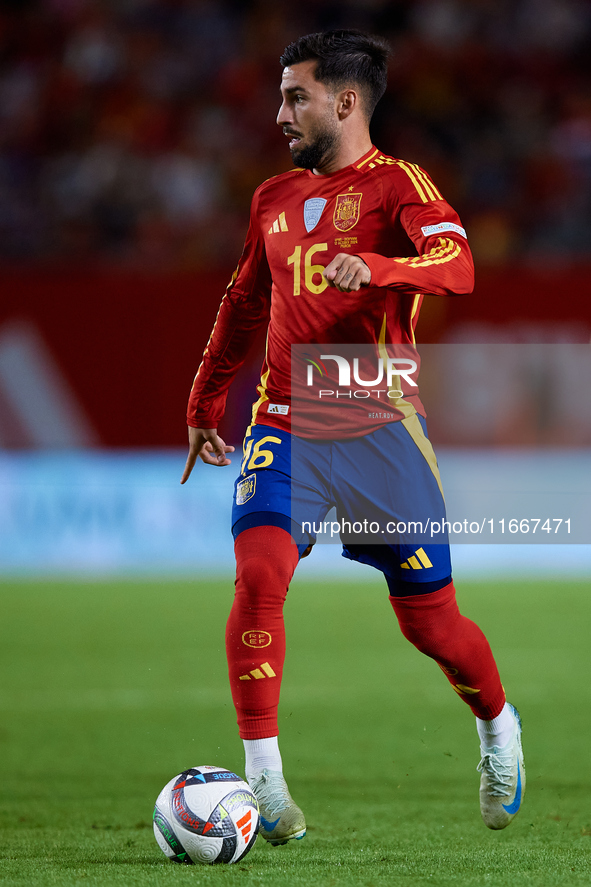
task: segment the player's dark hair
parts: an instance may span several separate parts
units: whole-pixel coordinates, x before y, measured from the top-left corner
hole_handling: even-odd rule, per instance
[[[368,120],[370,118],[378,102],[385,92],[387,84],[387,67],[390,48],[386,42],[380,38],[352,29],[341,29],[310,34],[302,37],[288,45],[280,58],[280,64],[285,67],[316,59],[317,63],[314,74],[316,80],[332,88],[337,89],[352,85],[358,86],[363,93]]]

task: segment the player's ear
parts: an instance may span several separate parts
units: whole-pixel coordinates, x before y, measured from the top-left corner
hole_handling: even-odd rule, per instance
[[[355,90],[349,89],[345,89],[338,95],[337,112],[339,119],[343,120],[348,117],[357,105],[359,100],[358,95]]]

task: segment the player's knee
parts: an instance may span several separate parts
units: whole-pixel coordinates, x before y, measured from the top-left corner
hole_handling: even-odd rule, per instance
[[[272,558],[252,557],[239,562],[237,566],[236,585],[236,595],[242,595],[252,601],[263,598],[269,601],[279,599],[283,601],[286,595],[292,572],[285,564]]]
[[[235,541],[235,550],[237,570],[236,577],[236,592],[252,600],[284,598],[298,559],[298,552],[289,533],[280,528],[270,526],[248,529],[238,535]]]
[[[434,607],[424,606],[429,600],[426,595],[423,605],[409,605],[408,601],[401,605],[391,598],[399,623],[401,631],[406,639],[425,655],[435,658],[441,654],[441,650],[446,648],[462,631],[462,618],[454,598],[449,595],[444,607],[439,605],[437,601],[433,601]]]
[[[451,580],[443,587],[424,594],[404,597],[390,596],[390,601],[395,612],[403,635],[419,650],[426,655],[435,658],[441,655],[441,650],[446,648],[453,638],[457,638],[461,625],[462,619],[456,603],[454,586]]]
[[[399,623],[402,633],[406,639],[416,647],[419,651],[425,655],[435,658],[441,654],[441,650],[446,648],[453,634],[452,626],[448,624],[438,626],[418,620],[417,622],[411,622]]]

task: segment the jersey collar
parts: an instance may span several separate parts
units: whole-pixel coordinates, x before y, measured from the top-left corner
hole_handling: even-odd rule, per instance
[[[380,152],[373,144],[367,153],[353,163],[332,173],[320,175],[315,175],[312,170],[305,170],[305,172],[315,180],[328,179],[337,177],[349,173],[354,170],[362,170],[370,160]]]

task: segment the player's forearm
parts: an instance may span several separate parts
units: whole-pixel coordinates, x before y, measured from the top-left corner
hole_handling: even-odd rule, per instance
[[[236,294],[227,294],[222,301],[214,327],[192,387],[187,412],[187,424],[193,427],[217,427],[224,414],[228,390],[238,371],[243,364],[258,330],[267,322],[268,312],[263,302],[254,303],[244,299],[236,298]]]
[[[192,387],[187,414],[187,421],[190,427],[216,428],[224,414],[228,389],[245,359],[258,330],[268,322],[270,309],[271,275],[265,251],[265,247],[257,217],[258,195],[257,190],[251,208],[251,218],[241,258],[220,306],[214,327]]]
[[[187,424],[193,427],[217,427],[224,416],[228,391],[248,353],[255,331],[252,334],[233,341],[232,346],[217,360],[209,354],[205,356],[195,380],[190,394],[187,411]]]
[[[193,398],[193,391],[191,394],[187,411],[187,425],[194,428],[201,428],[210,425],[216,426],[220,422],[224,415],[227,397],[227,387],[226,390],[214,397]]]
[[[472,256],[466,241],[447,237],[440,237],[428,251],[419,256],[389,258],[373,253],[360,253],[360,258],[369,266],[371,273],[371,285],[381,287],[394,287],[398,286],[436,295],[455,295],[471,293],[474,287],[474,270]]]

